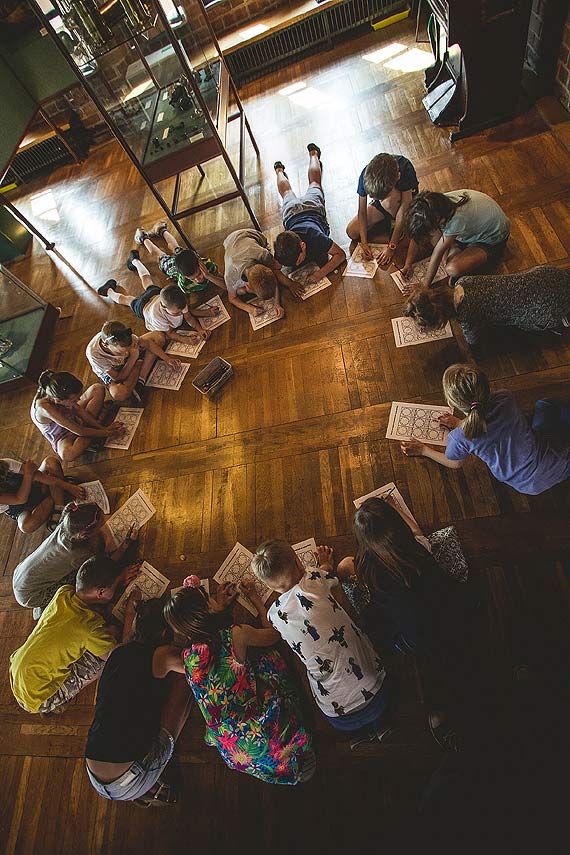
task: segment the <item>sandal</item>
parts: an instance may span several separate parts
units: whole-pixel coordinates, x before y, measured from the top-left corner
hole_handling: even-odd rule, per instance
[[[274,170],[278,171],[278,169],[282,170],[284,177],[288,179],[288,175],[285,171],[285,165],[279,160],[274,163]]]
[[[141,807],[148,808],[152,806],[157,807],[162,807],[178,803],[178,792],[169,784],[159,779],[151,789],[145,794],[137,799],[133,800],[133,803]]]
[[[313,143],[309,143],[307,146],[307,151],[308,149],[309,153],[313,150],[317,152],[318,157],[321,170],[323,169],[323,164],[321,158],[321,150],[319,146],[317,144]]]

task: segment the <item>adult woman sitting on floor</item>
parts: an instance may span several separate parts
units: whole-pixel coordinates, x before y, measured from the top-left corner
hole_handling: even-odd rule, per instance
[[[61,520],[55,531],[15,568],[12,581],[15,598],[21,606],[34,609],[34,617],[39,617],[40,612],[50,601],[59,587],[65,584],[74,584],[78,569],[89,557],[102,554],[107,551],[101,530],[105,518],[103,513],[97,504],[90,502],[71,502],[66,505],[61,514]],[[119,561],[132,541],[128,537],[124,544],[110,553],[110,557],[115,561]]]
[[[359,616],[358,621],[381,653],[395,652],[415,655],[428,675],[426,690],[430,706],[429,723],[435,739],[448,750],[457,750],[457,737],[450,726],[448,709],[452,700],[448,678],[450,667],[458,666],[458,644],[464,633],[466,616],[471,608],[464,587],[458,583],[467,578],[467,566],[454,529],[445,529],[432,535],[434,550],[444,557],[446,570],[435,560],[430,543],[412,517],[389,496],[385,499],[369,498],[361,505],[354,516],[354,531],[358,547],[356,555],[344,558],[337,567],[337,573],[343,584],[343,590]]]
[[[301,703],[296,684],[282,656],[273,646],[281,639],[267,620],[265,607],[252,584],[241,583],[242,590],[258,609],[262,628],[233,623],[231,606],[237,594],[235,586],[226,583],[219,588],[216,600],[200,588],[182,588],[165,605],[165,618],[174,631],[188,640],[188,645],[179,658],[176,670],[184,672],[206,723],[206,743],[217,748],[225,762],[231,768],[251,775],[269,783],[294,785],[309,779],[315,771],[315,757],[311,745],[311,738],[304,726],[301,711]],[[264,648],[256,656],[250,656],[249,648]]]
[[[421,329],[428,331],[443,328],[450,319],[457,318],[467,343],[471,346],[477,345],[484,331],[490,327],[514,327],[529,331],[548,331],[559,332],[570,326],[570,272],[546,265],[513,274],[486,276],[462,276],[453,289],[446,285],[436,288],[417,287],[411,294],[404,308],[404,315],[413,318]]]
[[[159,599],[135,602],[131,598],[127,606],[124,643],[111,653],[105,665],[99,682],[94,720],[89,731],[85,753],[88,776],[95,790],[103,797],[112,800],[133,801],[142,806],[173,804],[178,800],[174,785],[164,780],[163,773],[172,756],[175,742],[184,727],[192,702],[192,695],[181,674],[172,674],[166,681],[171,662],[180,663],[180,649],[169,645],[172,635],[163,615],[164,601]],[[132,641],[128,637],[132,626]]]

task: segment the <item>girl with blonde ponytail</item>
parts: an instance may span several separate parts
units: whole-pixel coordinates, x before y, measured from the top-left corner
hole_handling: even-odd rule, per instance
[[[552,446],[549,440],[533,430],[511,394],[504,391],[491,393],[489,381],[483,371],[473,364],[458,363],[448,367],[443,376],[443,390],[447,403],[462,414],[461,418],[447,414],[440,417],[440,423],[449,429],[445,453],[415,439],[401,444],[402,451],[408,456],[425,456],[449,468],[460,469],[465,461],[472,453],[486,463],[497,480],[507,484],[519,492],[531,495],[539,494],[570,477],[570,444]]]
[[[94,438],[103,438],[119,434],[124,430],[121,422],[114,422],[106,428],[99,420],[105,397],[105,387],[101,384],[94,384],[84,391],[82,382],[70,372],[48,370],[41,373],[38,382],[38,389],[32,402],[30,414],[33,422],[63,461],[73,461],[85,452]]]

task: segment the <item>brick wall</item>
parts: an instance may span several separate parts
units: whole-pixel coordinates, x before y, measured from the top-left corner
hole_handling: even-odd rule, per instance
[[[557,65],[554,89],[557,96],[560,101],[565,108],[570,111],[570,12],[565,23],[563,34],[562,43]]]
[[[233,30],[246,27],[256,19],[280,7],[289,5],[288,0],[221,0],[208,8],[207,11],[216,35],[220,37]]]

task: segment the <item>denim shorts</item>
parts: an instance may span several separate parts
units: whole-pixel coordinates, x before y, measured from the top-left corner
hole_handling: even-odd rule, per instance
[[[292,190],[288,191],[283,198],[282,215],[284,225],[290,218],[306,212],[315,213],[319,214],[326,221],[325,197],[322,188],[318,187],[309,187],[303,196],[297,197]]]
[[[135,298],[131,304],[131,308],[135,315],[142,320],[144,320],[143,310],[147,303],[161,292],[161,288],[154,285],[149,285],[142,294]]]
[[[386,711],[391,701],[391,697],[390,678],[386,676],[379,691],[376,694],[365,706],[354,712],[339,716],[330,717],[325,715],[324,717],[331,726],[338,730],[346,732],[351,732],[359,730],[365,727],[375,725]]]
[[[87,766],[87,774],[95,790],[103,797],[110,800],[132,801],[145,795],[156,783],[172,756],[175,742],[173,736],[162,727],[145,757],[138,761],[133,762],[130,768],[116,780],[105,784],[98,781]]]

